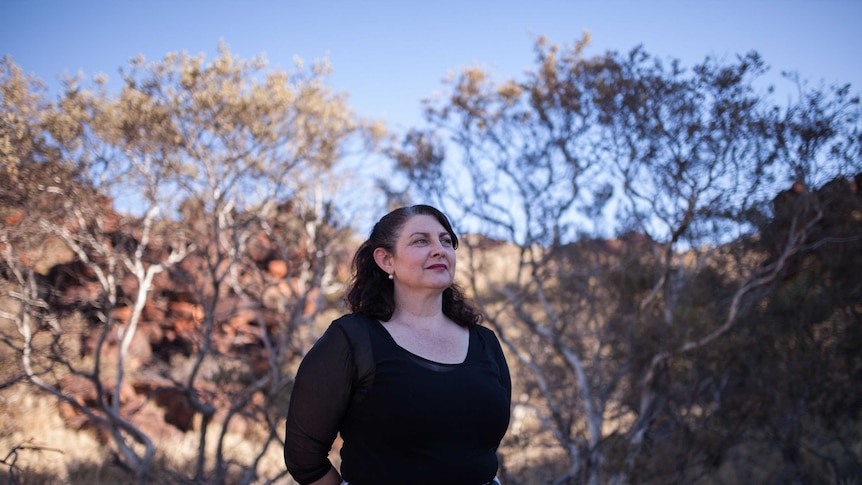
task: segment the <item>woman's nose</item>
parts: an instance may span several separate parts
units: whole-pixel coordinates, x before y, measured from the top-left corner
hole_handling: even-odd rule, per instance
[[[435,255],[444,253],[443,252],[443,246],[441,241],[433,241],[432,244],[432,253]]]

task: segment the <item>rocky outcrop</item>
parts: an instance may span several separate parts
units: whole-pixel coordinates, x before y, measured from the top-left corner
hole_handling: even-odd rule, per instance
[[[200,408],[194,401],[204,403],[214,419],[226,416],[235,396],[243,392],[247,383],[259,379],[272,371],[267,347],[261,339],[263,329],[274,338],[283,330],[285,315],[297,300],[288,281],[291,276],[288,262],[276,256],[263,234],[255,237],[243,261],[245,265],[242,284],[258,299],[253,301],[226,290],[216,298],[208,297],[210,306],[198,296],[205,285],[194,285],[206,279],[199,271],[206,266],[192,255],[174,271],[161,273],[154,281],[123,362],[124,378],[117,392],[116,378],[123,336],[129,329],[138,282],[132,277],[119,276],[117,292],[122,303],[106,309],[105,291],[93,270],[72,252],[59,247],[54,239],[44,241],[45,257],[34,258],[38,248],[31,250],[26,259],[13,262],[35,268],[41,293],[61,322],[71,318],[80,323],[76,326],[66,325],[64,339],[75,339],[75,345],[50,350],[59,354],[47,359],[66,363],[66,375],[55,383],[63,396],[57,409],[68,428],[93,432],[101,442],[108,442],[111,434],[92,416],[105,417],[104,408],[116,403],[122,416],[154,439],[169,439],[200,426]],[[203,351],[209,352],[205,362],[208,368],[195,379],[193,389],[187,388],[190,365]],[[241,431],[246,425],[241,414],[231,418],[231,425]],[[231,371],[237,375],[234,382],[220,383]],[[10,326],[10,335],[15,333],[11,322],[1,323]],[[152,251],[157,254],[162,248],[154,247]]]

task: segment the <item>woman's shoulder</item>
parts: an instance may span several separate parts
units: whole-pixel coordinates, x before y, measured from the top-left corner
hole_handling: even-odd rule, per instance
[[[349,313],[332,322],[330,329],[339,329],[348,346],[357,370],[358,381],[363,389],[367,389],[373,381],[375,368],[371,331],[373,320],[368,316],[357,313]]]
[[[501,343],[495,331],[490,328],[477,324],[470,327],[472,331],[478,338],[484,348],[487,349],[493,353],[502,352]]]
[[[332,322],[330,327],[339,327],[343,329],[354,329],[355,327],[364,328],[371,324],[373,322],[370,317],[361,313],[349,313],[343,315]]]
[[[494,330],[479,324],[475,324],[470,327],[472,329],[480,335],[484,339],[488,339],[497,340],[497,336]]]
[[[371,328],[374,322],[371,317],[360,313],[349,313],[338,318],[332,322],[327,332],[335,332],[339,333],[345,337],[349,346],[353,349],[367,347],[371,337]]]
[[[360,314],[350,313],[341,316],[332,321],[317,341],[314,347],[322,347],[340,349],[345,347],[352,348],[355,346],[355,342],[367,340],[369,321],[368,317]]]

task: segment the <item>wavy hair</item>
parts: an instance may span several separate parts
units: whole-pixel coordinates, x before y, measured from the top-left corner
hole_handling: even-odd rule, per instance
[[[361,313],[383,321],[388,321],[392,316],[395,309],[394,284],[387,273],[378,266],[374,259],[374,252],[378,247],[394,254],[396,241],[402,228],[409,219],[418,215],[430,215],[440,223],[451,237],[453,249],[458,249],[458,240],[446,215],[434,207],[427,205],[414,205],[396,209],[382,217],[374,226],[367,240],[360,245],[354,256],[352,264],[353,277],[345,298],[348,307],[352,312]],[[482,319],[480,312],[467,300],[462,289],[454,283],[443,291],[442,299],[443,313],[454,322],[465,327],[479,324]]]

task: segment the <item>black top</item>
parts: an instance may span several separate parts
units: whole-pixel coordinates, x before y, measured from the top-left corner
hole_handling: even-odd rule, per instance
[[[461,364],[441,364],[424,359],[400,347],[378,321],[354,313],[335,321],[307,354],[299,368],[288,411],[285,460],[291,474],[302,485],[321,479],[331,467],[327,455],[338,431],[343,437],[341,475],[352,485],[478,485],[492,480],[498,468],[496,450],[508,426],[511,397],[510,375],[498,340],[491,330],[480,326],[470,326],[468,355]],[[372,347],[375,371],[370,385],[357,400],[353,391],[369,381],[358,376],[351,343],[343,327],[343,319],[358,319],[366,322]]]

